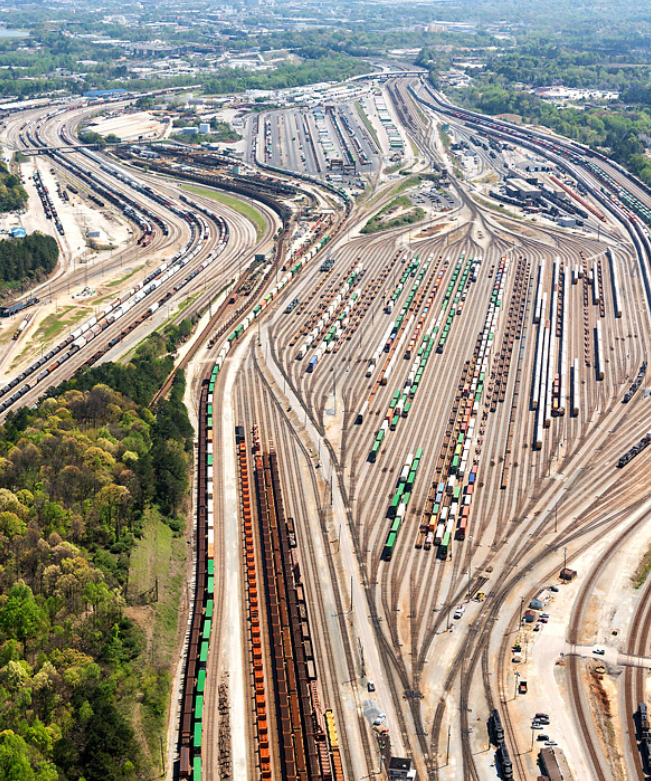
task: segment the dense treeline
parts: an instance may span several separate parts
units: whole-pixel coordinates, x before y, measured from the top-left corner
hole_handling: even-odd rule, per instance
[[[368,64],[346,55],[328,52],[318,58],[306,60],[299,64],[283,63],[275,71],[251,72],[227,68],[217,71],[215,78],[206,78],[204,83],[206,94],[224,94],[242,92],[250,89],[273,90],[295,87],[326,81],[342,81],[353,76],[368,72],[372,69]]]
[[[644,63],[631,67],[627,61],[639,59],[639,52],[627,50],[622,40],[614,34],[608,42],[609,61],[604,60],[602,51],[587,51],[578,45],[573,48],[532,35],[520,45],[509,51],[503,51],[497,56],[486,56],[486,63],[482,69],[472,69],[472,86],[459,90],[447,90],[448,94],[460,104],[492,115],[509,114],[520,116],[524,122],[543,125],[563,135],[607,154],[651,185],[651,163],[646,155],[646,146],[651,130],[651,68]],[[613,90],[619,93],[619,100],[607,102],[592,98],[577,100],[576,105],[558,107],[530,92],[530,88],[555,85],[588,90]],[[435,86],[441,87],[441,75],[454,64],[454,52],[442,52],[433,47],[424,47],[416,61],[430,70],[430,79]]]
[[[28,282],[39,279],[50,274],[56,266],[58,260],[59,250],[58,244],[54,238],[38,231],[23,238],[0,240],[0,278],[4,283],[9,284]]]
[[[494,86],[481,90],[473,88],[459,94],[461,103],[489,114],[517,114],[527,123],[534,123],[546,126],[567,137],[590,146],[605,153],[637,175],[646,183],[651,185],[651,163],[645,155],[645,145],[642,139],[651,135],[651,113],[641,109],[626,109],[610,110],[606,108],[593,107],[582,110],[578,108],[559,108],[527,92]]]
[[[78,136],[81,142],[85,144],[94,144],[103,148],[107,144],[116,144],[121,142],[121,139],[116,135],[111,133],[106,136],[102,136],[101,134],[91,130],[83,130],[79,132]]]
[[[27,194],[21,183],[19,177],[10,173],[4,163],[0,161],[0,212],[7,212],[22,209],[26,203],[28,198]]]
[[[135,699],[164,715],[168,676],[151,668],[143,657],[143,631],[126,616],[129,558],[147,513],[164,513],[173,529],[182,526],[177,519],[187,494],[192,431],[182,399],[184,384],[182,376],[175,384],[170,397],[153,412],[146,407],[172,363],[163,337],[155,334],[139,348],[131,365],[108,364],[85,372],[52,392],[35,410],[23,409],[9,416],[0,431],[0,749],[0,777],[22,781],[134,781],[152,776],[130,719]],[[137,401],[124,394],[123,389],[132,390]]]

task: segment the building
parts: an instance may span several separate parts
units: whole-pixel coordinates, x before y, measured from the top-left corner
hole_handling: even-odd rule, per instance
[[[544,608],[548,603],[551,598],[551,593],[547,590],[543,590],[531,600],[530,604],[530,608],[536,610],[540,610]]]
[[[559,576],[561,580],[568,582],[574,580],[577,576],[577,571],[564,567],[566,568],[562,569]]]
[[[21,227],[15,227],[10,230],[12,238],[25,238],[27,234],[25,228]]]
[[[197,127],[184,127],[186,128],[182,128],[181,133],[185,135],[193,135],[198,134],[199,130]]]
[[[562,216],[558,218],[558,223],[559,227],[565,228],[576,227],[576,218],[569,216]]]
[[[126,94],[127,90],[122,88],[115,88],[117,89],[95,90],[91,90],[84,93],[84,97],[96,99],[106,98],[113,97],[118,97],[122,95]]]
[[[540,196],[540,188],[520,178],[512,178],[505,183],[505,188],[508,193],[524,199],[529,198],[536,198]]]
[[[540,761],[544,772],[549,781],[572,781],[572,776],[565,757],[562,750],[557,747],[544,748],[540,752]]]
[[[528,610],[524,613],[523,618],[523,622],[530,623],[537,621],[537,617],[536,613],[532,610]]]
[[[199,133],[203,135],[207,135],[210,134],[210,125],[211,124],[203,122],[199,124]]]
[[[416,777],[416,769],[413,765],[412,760],[406,758],[392,757],[389,762],[388,773],[389,781],[415,781]]]

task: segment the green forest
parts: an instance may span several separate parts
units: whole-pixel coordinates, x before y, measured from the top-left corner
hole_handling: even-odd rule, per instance
[[[168,399],[152,412],[146,407],[174,363],[165,338],[155,333],[139,347],[130,364],[108,364],[86,371],[50,392],[37,408],[10,413],[0,432],[0,719],[0,777],[20,781],[134,781],[159,774],[159,736],[164,733],[170,676],[167,670],[152,664],[142,625],[129,615],[133,595],[129,591],[131,556],[138,546],[146,524],[154,517],[180,535],[189,482],[188,473],[193,432],[183,403],[184,379],[180,374]],[[174,635],[178,618],[178,601],[174,606]],[[138,725],[132,718],[138,708]]]
[[[55,268],[58,260],[59,250],[58,244],[54,238],[39,232],[35,232],[23,238],[0,240],[0,279],[6,286],[19,285],[26,282],[30,283],[50,274]]]
[[[14,174],[10,173],[6,165],[0,161],[0,212],[8,212],[21,209],[25,206],[28,198],[26,191],[22,185],[19,177]]]

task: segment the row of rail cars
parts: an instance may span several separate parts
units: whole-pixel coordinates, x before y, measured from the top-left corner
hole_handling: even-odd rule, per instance
[[[205,770],[202,765],[203,715],[207,665],[210,652],[210,636],[215,607],[215,526],[213,421],[215,384],[230,350],[285,287],[330,239],[326,235],[312,248],[303,253],[301,257],[231,333],[225,341],[202,389],[199,431],[199,459],[197,531],[197,557],[195,598],[182,695],[179,742],[179,778],[200,781]],[[304,759],[314,765],[310,778],[321,778],[325,781],[343,781],[340,764],[334,758],[335,752],[330,748],[328,762],[324,752],[326,729],[322,710],[312,684],[316,678],[313,656],[305,656],[305,683],[309,686],[315,724],[314,735],[309,741],[315,745]],[[264,692],[256,691],[256,731],[261,778],[271,778],[268,739],[268,728]],[[247,477],[242,483],[242,494],[244,498],[244,527],[251,523],[250,510],[250,496]],[[241,468],[246,465],[245,438],[243,428],[237,426],[236,439]],[[303,598],[298,599],[303,590],[301,585],[296,591],[297,611]],[[299,756],[290,762],[290,769],[302,761]],[[253,662],[256,671],[256,647],[253,643]],[[257,604],[257,580],[253,585]],[[272,264],[267,264],[264,275]]]
[[[47,382],[52,372],[126,314],[148,296],[153,296],[163,284],[177,275],[181,276],[182,270],[194,260],[203,247],[207,238],[207,224],[203,218],[193,216],[193,233],[187,244],[169,261],[165,261],[127,292],[118,297],[99,314],[90,318],[71,332],[58,344],[0,389],[0,399],[6,398],[0,402],[0,413],[6,410],[40,382]],[[228,240],[228,225],[220,218],[216,217],[220,225],[220,240],[216,251],[212,253],[188,276],[180,280],[174,291],[179,290],[211,264],[225,247]],[[144,312],[144,318],[152,315],[159,307],[161,302],[156,301]],[[117,343],[120,337],[116,336],[109,344],[107,349]],[[13,389],[13,394],[8,396]]]

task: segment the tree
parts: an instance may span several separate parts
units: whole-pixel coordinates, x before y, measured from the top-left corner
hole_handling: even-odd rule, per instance
[[[17,584],[9,590],[7,602],[0,611],[0,626],[8,637],[16,639],[24,644],[28,638],[35,636],[43,619],[43,615],[34,598],[31,588],[24,584]]]
[[[28,749],[27,745],[23,739],[10,730],[0,733],[0,776],[6,781],[36,781],[36,776],[31,766],[28,756]]]

